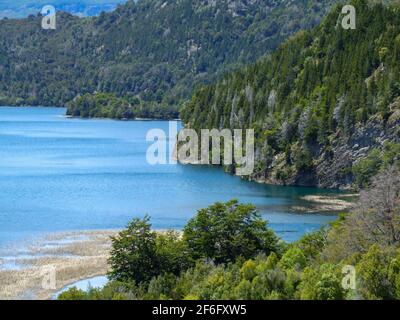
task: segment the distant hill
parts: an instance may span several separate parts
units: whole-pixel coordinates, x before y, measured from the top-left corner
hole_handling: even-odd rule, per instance
[[[19,20],[0,20],[0,104],[61,106],[70,105],[69,114],[87,117],[94,116],[124,118],[144,116],[140,110],[173,108],[171,116],[175,116],[177,105],[188,98],[196,85],[211,82],[226,72],[247,63],[251,63],[277,47],[282,41],[300,29],[309,29],[317,24],[336,0],[303,0],[299,1],[283,0],[186,0],[176,1],[154,0],[141,0],[137,3],[129,1],[112,12],[102,14],[98,17],[80,19],[71,15],[59,13],[57,21],[57,30],[41,30],[39,17],[35,17]],[[104,99],[104,94],[115,95],[116,99]],[[157,112],[165,117],[166,112]]]
[[[10,18],[24,18],[30,15],[37,15],[43,6],[51,4],[56,7],[56,9],[80,16],[94,16],[98,15],[103,11],[111,11],[115,9],[118,4],[126,2],[128,0],[51,0],[53,1],[45,0],[38,0],[34,1],[30,0],[15,0],[11,1],[7,0],[0,0],[0,19],[5,17]]]

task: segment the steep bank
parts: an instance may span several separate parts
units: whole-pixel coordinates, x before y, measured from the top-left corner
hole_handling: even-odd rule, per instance
[[[339,131],[329,137],[330,141],[330,148],[328,149],[321,147],[316,150],[312,160],[313,164],[313,170],[296,171],[296,168],[288,166],[284,153],[278,154],[270,165],[269,169],[261,173],[257,173],[249,178],[262,183],[307,186],[316,186],[326,188],[330,188],[351,189],[357,187],[355,184],[356,174],[353,169],[362,160],[367,159],[372,150],[377,150],[384,156],[387,143],[394,142],[400,142],[400,112],[398,111],[390,116],[386,123],[381,117],[374,117],[369,120],[363,125],[356,126],[351,136],[344,135]],[[293,171],[285,177],[282,176],[282,170]],[[261,162],[264,160],[258,157],[257,161]]]

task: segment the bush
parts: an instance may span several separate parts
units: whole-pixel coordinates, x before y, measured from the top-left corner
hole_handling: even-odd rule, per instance
[[[73,287],[62,293],[58,296],[58,300],[85,300],[89,297],[87,297],[87,293],[85,291],[75,288],[77,287]]]
[[[384,146],[383,150],[374,149],[370,152],[366,158],[361,160],[353,166],[353,173],[355,177],[355,184],[360,188],[364,188],[369,186],[373,177],[378,174],[380,170],[387,169],[392,166],[396,166],[400,167],[400,144],[393,142],[387,142]]]
[[[373,149],[366,158],[359,161],[353,166],[353,173],[355,177],[355,184],[360,188],[364,188],[370,185],[372,177],[376,175],[381,167],[382,163],[380,151],[377,149]]]
[[[315,269],[311,267],[307,267],[304,271],[302,275],[302,281],[299,287],[299,295],[300,299],[305,300],[342,300],[345,296],[345,292],[341,284],[341,278],[340,274],[336,271],[335,265],[329,264],[323,264]]]
[[[389,274],[390,254],[377,245],[373,245],[363,257],[357,266],[357,273],[360,277],[360,292],[365,299],[390,299],[394,298],[394,289],[392,284],[389,280]]]
[[[294,269],[303,269],[306,265],[307,261],[305,256],[303,252],[299,247],[293,246],[293,247],[286,251],[284,255],[282,257],[279,264],[282,268],[287,270]]]

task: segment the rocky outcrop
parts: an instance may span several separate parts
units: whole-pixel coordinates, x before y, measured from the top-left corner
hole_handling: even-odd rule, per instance
[[[255,181],[262,183],[285,185],[308,186],[314,186],[326,188],[331,188],[350,189],[354,181],[352,170],[353,165],[366,157],[371,150],[376,148],[382,150],[386,142],[400,142],[400,110],[396,110],[392,114],[386,121],[378,116],[373,117],[364,125],[357,126],[352,134],[348,136],[339,131],[330,137],[330,148],[320,146],[314,151],[315,155],[312,160],[312,167],[308,170],[296,170],[295,166],[288,164],[287,160],[284,154],[278,154],[270,164],[263,163],[259,146],[256,152],[258,167],[263,167],[267,168],[252,175],[249,179]]]

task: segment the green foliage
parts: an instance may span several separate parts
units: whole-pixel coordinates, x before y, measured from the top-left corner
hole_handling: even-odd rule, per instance
[[[390,283],[393,285],[393,292],[396,299],[400,299],[400,249],[397,249],[397,253],[395,257],[391,260],[389,267],[388,275]]]
[[[353,166],[352,170],[355,177],[355,184],[360,188],[364,188],[369,186],[372,178],[380,171],[389,167],[392,165],[398,165],[400,168],[400,143],[392,142],[388,142],[384,144],[383,150],[375,149],[371,150],[365,158],[359,161]]]
[[[100,289],[96,288],[90,288],[86,291],[81,290],[74,287],[64,292],[58,296],[58,300],[125,300],[132,299],[136,297],[144,291],[140,288],[130,283],[124,283],[116,281],[109,281],[104,287]]]
[[[124,282],[147,283],[154,277],[167,273],[179,274],[183,270],[187,269],[192,264],[187,256],[187,251],[185,243],[181,240],[179,235],[175,232],[171,231],[164,233],[158,233],[151,230],[151,226],[149,222],[149,218],[145,216],[144,220],[136,219],[129,223],[126,229],[120,232],[117,236],[112,238],[112,249],[110,255],[109,263],[111,269],[108,275],[110,279]]]
[[[308,262],[316,259],[325,246],[327,242],[326,237],[326,230],[321,230],[308,234],[304,235],[296,244],[297,247],[301,249],[301,251],[304,255]]]
[[[92,289],[87,292],[71,289],[58,298],[64,300],[93,299],[99,300],[124,299],[210,299],[214,300],[227,299],[293,299],[316,300],[340,300],[353,295],[368,299],[386,299],[399,298],[400,261],[399,254],[395,255],[389,250],[372,246],[369,251],[358,259],[356,267],[357,290],[350,292],[342,287],[343,274],[341,272],[342,263],[333,264],[315,260],[309,261],[303,270],[294,270],[291,266],[297,263],[288,264],[288,256],[283,256],[281,260],[273,253],[267,258],[262,255],[246,261],[238,260],[235,264],[217,265],[203,261],[198,261],[195,267],[182,272],[178,277],[168,273],[152,278],[148,285],[127,285],[112,281],[104,288],[100,290]],[[298,258],[306,255],[297,249],[291,251],[290,256]],[[290,268],[284,270],[280,266],[287,266]],[[301,258],[302,264],[305,259]]]
[[[127,96],[120,98],[113,94],[101,93],[92,94],[88,94],[78,97],[72,101],[68,102],[68,106],[67,115],[78,117],[90,118],[94,117],[103,118],[126,119],[148,118],[157,119],[177,119],[179,116],[176,106],[163,105],[155,103],[145,103],[141,101],[136,97],[131,97]]]
[[[286,251],[282,257],[279,263],[280,267],[281,267],[288,270],[293,269],[304,269],[306,265],[306,258],[302,250],[296,246],[293,246]]]
[[[143,297],[144,299],[153,300],[163,300],[168,299],[168,297],[175,297],[174,289],[177,280],[175,276],[171,274],[165,274],[165,275],[152,278],[152,279],[149,283],[147,290]]]
[[[305,269],[303,274],[299,292],[300,298],[304,300],[340,300],[344,299],[345,295],[344,289],[342,288],[341,281],[342,277],[340,273],[336,270],[336,266],[329,264],[322,264],[319,268],[315,269],[309,267]]]
[[[378,173],[381,166],[382,165],[381,154],[380,150],[375,149],[370,152],[366,158],[361,160],[353,166],[353,172],[355,176],[355,183],[359,188],[363,188],[368,186],[372,177]]]
[[[156,242],[156,233],[151,230],[151,226],[148,222],[149,218],[147,217],[142,220],[136,218],[128,224],[127,228],[119,233],[117,236],[112,238],[112,248],[109,261],[111,269],[108,275],[112,280],[124,281],[128,282],[133,281],[140,283],[144,281],[148,281],[153,277],[157,275],[159,271],[158,267],[159,263],[157,255]]]
[[[206,209],[202,209],[185,227],[183,235],[173,231],[161,232],[152,231],[148,216],[142,220],[135,218],[128,225],[126,229],[120,232],[117,236],[112,238],[112,248],[109,261],[110,266],[109,279],[129,283],[144,284],[153,283],[162,279],[154,280],[155,277],[162,276],[166,274],[177,275],[193,266],[195,260],[206,258],[213,259],[216,263],[235,262],[238,257],[249,259],[260,253],[268,254],[279,249],[277,242],[277,238],[271,230],[267,228],[267,224],[259,215],[253,206],[240,204],[235,200],[225,203],[217,203]]]
[[[256,270],[256,264],[253,260],[249,260],[245,262],[240,270],[240,271],[242,278],[243,278],[249,281],[253,280],[256,275],[257,275]]]
[[[302,147],[295,150],[298,151],[294,154],[295,160],[295,166],[298,171],[308,171],[312,169],[313,167],[313,159],[311,154],[309,150],[305,147]]]
[[[187,244],[193,259],[208,258],[218,263],[234,262],[237,258],[242,257],[246,259],[252,258],[259,253],[269,254],[278,250],[277,239],[273,232],[267,227],[267,223],[261,218],[254,206],[239,204],[237,200],[233,200],[226,203],[217,203],[205,209],[200,210],[194,218],[189,221],[184,229],[184,240]]]
[[[175,231],[167,231],[165,232],[157,233],[156,242],[156,248],[159,264],[159,269],[172,274],[179,275],[180,272],[187,269],[193,265],[193,261],[189,258],[189,250],[186,242],[182,240],[181,234]]]
[[[357,271],[360,277],[360,290],[363,296],[367,299],[389,299],[393,298],[393,285],[389,279],[389,266],[391,254],[386,250],[388,249],[380,247],[377,245],[373,245],[365,255],[364,254],[357,266]]]
[[[386,142],[388,143],[385,143],[382,157],[383,167],[385,169],[393,165],[397,165],[400,169],[400,143],[390,142]]]
[[[58,297],[59,300],[86,300],[88,295],[87,294],[85,291],[77,289],[76,287],[73,287],[60,294]]]

